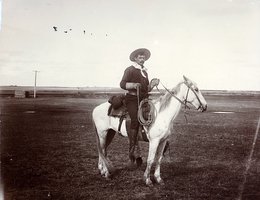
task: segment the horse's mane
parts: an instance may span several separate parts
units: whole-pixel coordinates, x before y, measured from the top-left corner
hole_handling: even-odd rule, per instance
[[[159,98],[160,104],[159,112],[160,112],[166,109],[168,106],[172,97],[172,95],[173,94],[175,94],[175,95],[180,91],[180,87],[183,82],[181,82],[175,86],[171,91],[170,89],[171,94],[168,92]]]

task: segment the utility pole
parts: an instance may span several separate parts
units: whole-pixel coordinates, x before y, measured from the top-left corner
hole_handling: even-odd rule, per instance
[[[37,81],[37,73],[40,71],[34,70],[35,74],[35,78],[34,87],[34,98],[36,98],[36,89],[37,83],[36,85]]]

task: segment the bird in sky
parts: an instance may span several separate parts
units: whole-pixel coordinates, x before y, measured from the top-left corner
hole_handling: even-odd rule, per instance
[[[54,31],[58,31],[58,27],[57,26],[53,26]],[[68,31],[69,30],[64,30],[64,34],[65,32],[67,35]],[[89,34],[92,36],[94,36],[94,33],[92,32]],[[86,34],[86,30],[83,30],[83,34]],[[108,37],[108,33],[106,33],[105,36]],[[70,28],[69,31],[72,31],[72,28]]]

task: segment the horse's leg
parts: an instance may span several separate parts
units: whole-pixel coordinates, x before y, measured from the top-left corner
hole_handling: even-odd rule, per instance
[[[150,186],[151,184],[152,186],[152,182],[150,178],[151,167],[152,167],[154,160],[157,150],[159,142],[159,139],[154,139],[156,140],[151,140],[149,143],[149,152],[147,160],[147,165],[144,175],[144,179],[146,183],[146,185]]]
[[[103,155],[107,156],[107,149],[110,144],[112,141],[115,135],[116,131],[112,130],[114,129],[109,129],[107,132],[105,146],[105,154]]]
[[[110,129],[108,130],[107,131],[105,135],[104,133],[105,138],[104,136],[100,141],[100,144],[104,155],[106,160],[105,162],[101,158],[101,175],[103,175],[107,178],[109,178],[112,172],[113,168],[113,167],[108,157],[107,156],[107,151],[108,147],[112,141],[114,137],[116,132],[114,130]],[[107,166],[106,164],[107,161]],[[109,169],[108,167],[109,165]]]
[[[100,133],[99,135],[99,140],[101,149],[99,150],[103,151],[99,153],[99,157],[98,168],[100,171],[101,175],[105,175],[105,174],[107,170],[105,166],[104,159],[101,155],[101,153],[105,156],[106,156],[105,143],[106,141],[105,137],[101,137]],[[107,134],[105,133],[101,135]]]
[[[103,175],[107,178],[111,177],[110,176],[109,168],[111,168],[110,165],[106,157],[107,152],[106,154],[107,143],[106,145],[107,137],[107,130],[105,130],[98,133],[99,137],[99,148],[100,146],[99,153],[99,159],[98,168],[100,171],[101,175]]]
[[[160,184],[164,184],[163,180],[160,175],[160,167],[163,156],[164,149],[167,142],[167,140],[163,140],[165,141],[161,141],[158,147],[158,148],[155,160],[155,170],[154,175],[156,182]]]

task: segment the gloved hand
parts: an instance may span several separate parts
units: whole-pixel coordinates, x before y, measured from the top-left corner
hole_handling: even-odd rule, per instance
[[[150,82],[150,87],[152,88],[159,85],[160,80],[156,78],[153,78]]]

